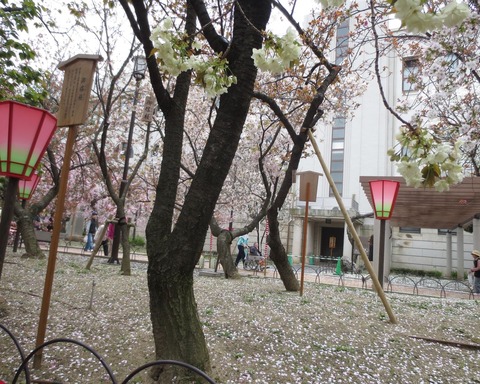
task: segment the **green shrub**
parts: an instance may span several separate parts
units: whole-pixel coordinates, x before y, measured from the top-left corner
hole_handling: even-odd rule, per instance
[[[144,247],[146,243],[144,238],[140,236],[136,236],[135,238],[130,238],[129,241],[131,246],[140,247]]]
[[[452,271],[451,274],[451,278],[454,280],[456,280],[458,275],[457,272],[458,271]],[[463,279],[466,280],[468,279],[468,273],[465,272],[464,275]]]
[[[406,275],[423,276],[427,277],[440,278],[442,277],[442,272],[438,271],[433,271],[417,270],[405,268],[396,268],[391,270],[391,272],[395,274]]]

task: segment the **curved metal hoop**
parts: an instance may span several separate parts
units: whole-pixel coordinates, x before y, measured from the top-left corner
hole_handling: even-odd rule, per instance
[[[203,378],[208,382],[212,384],[216,384],[214,380],[212,379],[202,371],[195,367],[189,364],[180,361],[172,360],[159,360],[145,364],[131,372],[125,379],[121,384],[126,384],[135,376],[142,371],[149,368],[153,366],[170,365],[175,365],[180,366],[189,370],[195,373]]]
[[[65,343],[73,344],[81,347],[89,352],[97,358],[107,372],[112,383],[117,384],[118,383],[110,367],[99,353],[89,346],[77,340],[66,338],[61,338],[53,339],[42,344],[34,349],[26,356],[17,339],[4,325],[0,324],[0,328],[5,331],[13,341],[17,349],[22,360],[20,367],[16,371],[12,384],[16,383],[22,371],[25,371],[26,381],[27,384],[31,383],[30,373],[28,369],[28,363],[37,352],[52,344]],[[153,362],[147,363],[139,367],[130,373],[122,382],[122,384],[126,384],[140,372],[153,366],[170,365],[180,366],[193,372],[204,379],[209,383],[216,384],[215,381],[204,372],[197,368],[187,363],[174,360],[158,360]]]
[[[112,371],[101,355],[92,348],[85,344],[79,341],[71,339],[65,338],[57,338],[46,342],[35,348],[23,361],[21,365],[17,370],[14,378],[11,384],[15,384],[17,382],[20,372],[25,369],[28,363],[31,359],[36,353],[44,348],[49,345],[57,343],[69,343],[77,345],[85,349],[94,355],[101,363],[103,367],[104,367],[113,383],[117,383],[117,382]],[[27,384],[31,381],[27,380]]]

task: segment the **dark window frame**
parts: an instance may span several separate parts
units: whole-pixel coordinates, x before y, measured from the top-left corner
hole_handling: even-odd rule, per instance
[[[402,59],[402,90],[404,93],[413,92],[417,92],[417,85],[409,80],[409,78],[417,76],[419,72],[420,65],[420,61],[418,57],[407,57]]]
[[[406,233],[421,234],[421,228],[419,227],[399,227],[399,232],[402,233]]]
[[[447,235],[450,231],[451,235],[455,236],[457,235],[456,230],[442,229],[437,229],[437,234],[440,235]]]

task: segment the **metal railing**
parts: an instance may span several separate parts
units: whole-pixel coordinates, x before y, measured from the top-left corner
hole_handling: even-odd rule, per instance
[[[126,378],[121,382],[117,380],[111,368],[102,356],[91,347],[77,340],[66,338],[57,338],[46,342],[37,347],[26,355],[16,337],[4,325],[0,324],[0,328],[12,339],[19,357],[20,364],[16,371],[13,379],[10,383],[16,384],[23,371],[26,384],[42,382],[49,382],[38,378],[32,379],[28,364],[37,352],[50,345],[62,343],[69,344],[73,344],[81,347],[93,355],[99,362],[105,371],[111,383],[115,384],[120,383],[124,384],[128,383],[143,371],[155,366],[177,366],[185,369],[204,379],[206,383],[216,384],[214,380],[201,370],[185,362],[174,360],[159,360],[147,363],[137,368],[128,374]]]
[[[426,276],[396,275],[389,275],[384,277],[384,282],[383,287],[386,292],[397,293],[409,293],[415,295],[427,295],[438,294],[442,298],[446,298],[447,294],[454,295],[464,295],[471,299],[475,298],[472,285],[467,281],[444,279]],[[336,274],[336,263],[333,260],[319,265],[305,265],[305,274],[315,276],[314,283],[328,283],[332,284],[332,279],[339,285],[343,286],[347,285],[347,280],[358,280],[362,282],[362,288],[367,289],[369,288],[370,275],[362,271],[357,270],[354,272]],[[301,269],[301,265],[292,265],[292,269],[297,279],[300,275]],[[274,264],[269,264],[274,278],[280,278],[279,274]]]

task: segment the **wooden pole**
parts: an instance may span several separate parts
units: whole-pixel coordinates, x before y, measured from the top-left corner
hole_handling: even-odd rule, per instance
[[[78,131],[78,125],[69,127],[67,140],[64,159],[60,177],[60,182],[54,217],[54,222],[47,266],[44,289],[42,300],[39,323],[37,332],[36,347],[44,343],[50,302],[54,275],[55,270],[56,256],[59,242],[61,225],[65,202],[65,198],[68,184],[68,178],[73,148]],[[39,350],[34,357],[34,368],[40,368],[42,360],[42,350]]]
[[[378,256],[379,254],[378,267],[378,278],[379,282],[383,289],[384,277],[384,270],[385,248],[385,227],[386,229],[385,221],[387,220],[380,220],[380,236],[379,251]]]
[[[303,230],[302,253],[302,262],[301,275],[300,292],[300,296],[303,296],[304,280],[305,261],[306,257],[307,229],[308,231],[308,215],[310,188],[310,184],[308,181],[306,184],[306,198],[305,213]]]
[[[375,289],[381,300],[388,314],[391,323],[396,324],[397,321],[390,305],[388,302],[382,287],[367,256],[359,237],[344,205],[341,197],[338,191],[327,167],[324,161],[314,137],[312,131],[308,129],[308,134],[314,148],[316,154],[320,162],[336,200],[341,210],[348,227],[354,239],[355,244],[360,252],[360,254],[374,285]]]
[[[16,199],[19,182],[19,179],[14,177],[9,177],[8,182],[4,196],[4,203],[3,208],[1,212],[0,227],[0,279],[2,274],[5,256],[8,243],[9,233],[10,229],[10,225],[14,215],[14,206]],[[17,232],[19,230],[17,227]]]

